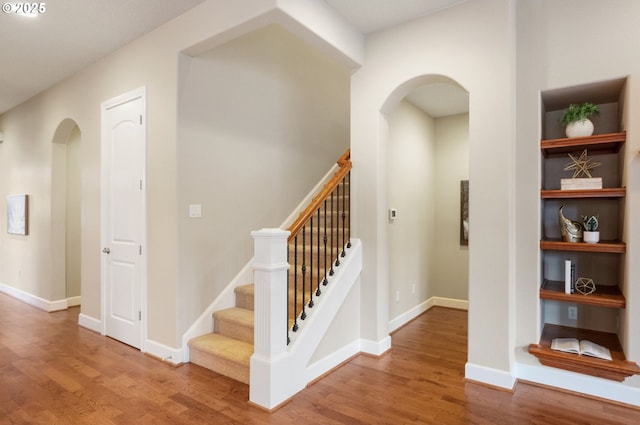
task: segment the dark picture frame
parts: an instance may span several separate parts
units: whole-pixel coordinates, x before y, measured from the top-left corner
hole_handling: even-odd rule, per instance
[[[461,180],[460,185],[460,245],[467,246],[469,241],[469,180]]]

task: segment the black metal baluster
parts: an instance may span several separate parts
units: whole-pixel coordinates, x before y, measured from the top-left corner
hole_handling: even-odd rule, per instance
[[[294,239],[294,266],[293,271],[294,269],[294,299],[293,303],[294,311],[293,321],[294,320],[293,330],[295,333],[298,329],[297,316],[298,318],[297,309],[297,294],[298,284],[297,273],[298,255],[297,234]]]
[[[321,280],[320,278],[321,274],[321,270],[320,255],[321,255],[320,248],[320,241],[321,237],[320,236],[321,228],[320,221],[320,208],[318,208],[316,212],[317,216],[317,252],[316,256],[317,260],[317,279],[316,277],[317,283],[316,296],[320,297],[321,293],[320,284]]]
[[[350,208],[350,170],[347,175],[348,176],[349,198],[348,208],[347,223],[348,231],[347,229],[348,234],[347,239],[347,248],[351,248],[350,235],[351,234],[350,229],[351,229],[350,220],[351,213]]]
[[[327,277],[327,263],[328,253],[329,251],[327,245],[328,240],[327,231],[327,200],[325,199],[323,205],[324,203],[324,235],[323,239],[324,243],[324,276],[323,285],[325,285],[326,286],[328,282]]]
[[[335,192],[333,190],[331,194],[330,223],[330,251],[334,250],[333,249],[334,239],[335,235],[334,230],[334,213],[333,215],[334,207],[334,196]],[[331,264],[329,274],[331,276],[333,276],[334,272],[334,267],[333,260],[330,260]]]
[[[310,219],[310,246],[309,250],[310,266],[309,290],[309,300],[308,307],[312,309],[314,305],[313,296],[313,291],[314,269],[313,254],[314,254],[313,250],[314,246],[313,244],[314,240],[313,235],[313,215]]]
[[[343,176],[343,179],[341,183],[343,188],[342,207],[342,211],[341,215],[342,219],[342,243],[341,245],[342,249],[341,256],[344,257],[346,256],[345,250],[346,242],[345,244],[346,239],[345,234],[346,230],[345,228],[346,220],[345,222],[346,216],[346,196],[345,183],[345,179]]]
[[[339,221],[337,218],[336,229],[335,227],[336,235],[336,258],[335,265],[336,267],[340,266],[340,236],[339,225]],[[337,203],[336,214],[340,214],[340,186],[339,183],[336,187],[337,197]]]
[[[303,261],[301,270],[302,272],[302,293],[301,316],[302,321],[306,319],[306,274],[307,270],[306,263],[306,226],[303,226],[302,231],[302,255]]]

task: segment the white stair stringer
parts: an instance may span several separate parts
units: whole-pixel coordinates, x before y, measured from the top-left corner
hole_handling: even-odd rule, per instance
[[[341,264],[337,267],[327,286],[322,288],[322,294],[313,308],[307,309],[307,318],[303,321],[299,321],[299,328],[297,332],[291,332],[291,342],[286,353],[271,361],[255,354],[250,358],[250,401],[268,409],[273,409],[306,387],[306,385],[350,357],[361,351],[359,342],[355,341],[348,347],[336,350],[337,357],[333,357],[331,362],[319,362],[309,367],[309,363],[345,300],[358,281],[362,270],[362,248],[359,239],[351,239],[351,248],[347,249],[346,257],[341,257]]]

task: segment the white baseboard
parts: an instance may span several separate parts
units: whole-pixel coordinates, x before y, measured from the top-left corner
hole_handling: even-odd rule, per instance
[[[68,309],[67,299],[52,301],[47,300],[2,283],[0,283],[0,291],[12,297],[39,309],[47,312],[51,312]]]
[[[517,379],[570,391],[634,406],[640,406],[640,388],[609,380],[549,367],[539,364],[516,363]]]
[[[317,379],[321,376],[335,368],[352,357],[360,353],[361,345],[359,341],[354,341],[354,342],[346,346],[324,358],[315,362],[306,368],[305,375],[305,382],[311,382]]]
[[[393,319],[389,323],[389,333],[393,332],[417,317],[431,308],[437,306],[459,309],[464,310],[468,310],[468,301],[441,297],[431,297],[408,311]]]
[[[80,312],[78,319],[78,325],[93,331],[102,335],[103,331],[102,326],[102,321],[86,315],[81,313]]]
[[[360,340],[360,351],[364,353],[376,356],[379,356],[383,354],[391,348],[391,336],[387,336],[380,341]]]
[[[451,308],[463,310],[468,310],[468,300],[463,300],[455,299],[440,297],[432,297],[435,306]]]
[[[145,349],[146,353],[174,366],[183,363],[183,348],[173,348],[157,342],[152,340],[147,339],[145,342]]]
[[[67,306],[70,307],[80,306],[81,304],[81,296],[74,296],[76,297],[71,297],[67,298]]]
[[[507,389],[511,391],[513,390],[516,382],[516,377],[509,372],[474,364],[470,363],[466,363],[465,368],[465,378],[469,380],[483,383],[492,386]]]

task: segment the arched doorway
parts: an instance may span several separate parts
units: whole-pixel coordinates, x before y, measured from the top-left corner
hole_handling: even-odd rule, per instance
[[[389,284],[389,311],[390,331],[397,328],[429,308],[438,305],[466,309],[468,304],[469,261],[467,245],[461,243],[461,182],[469,180],[468,152],[469,130],[469,108],[468,93],[455,81],[446,77],[433,75],[417,78],[399,87],[385,107],[383,114],[387,124],[386,157],[386,197],[389,210],[387,241]],[[390,215],[395,211],[395,219]]]
[[[80,148],[81,144],[81,132],[75,121],[71,119],[65,119],[57,127],[52,142],[52,170],[51,203],[52,237],[52,268],[54,275],[54,292],[56,299],[66,299],[68,306],[80,305],[81,299],[81,195],[82,180]]]

